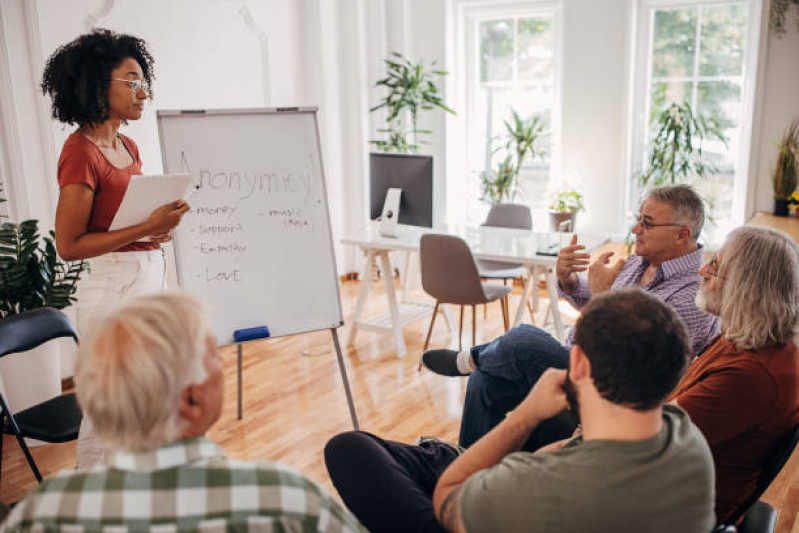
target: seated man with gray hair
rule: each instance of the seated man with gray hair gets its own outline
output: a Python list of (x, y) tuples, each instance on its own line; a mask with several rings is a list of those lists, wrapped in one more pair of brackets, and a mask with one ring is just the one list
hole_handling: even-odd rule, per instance
[(720, 523), (725, 523), (752, 493), (763, 469), (768, 463), (778, 440), (799, 424), (799, 358), (794, 340), (799, 299), (799, 252), (792, 238), (782, 232), (765, 228), (744, 226), (732, 232), (722, 247), (700, 271), (702, 280), (697, 299), (699, 308), (721, 318), (721, 334), (692, 363), (670, 399), (686, 411), (705, 437), (713, 454), (716, 476), (716, 513)]
[(354, 532), (363, 530), (355, 518), (314, 482), (284, 464), (232, 460), (204, 435), (221, 415), (223, 398), (223, 364), (213, 335), (209, 330), (201, 302), (184, 293), (163, 293), (134, 299), (118, 308), (81, 342), (75, 377), (78, 400), (103, 444), (111, 451), (107, 465), (86, 471), (63, 471), (51, 476), (20, 501), (2, 527), (1, 531), (156, 531), (270, 531)]
[[(634, 254), (610, 267), (609, 263), (612, 252), (603, 254), (589, 267), (589, 256), (574, 238), (571, 246), (563, 248), (558, 257), (556, 270), (559, 294), (580, 310), (595, 296), (604, 292), (634, 286), (659, 297), (674, 309), (687, 326), (693, 355), (700, 353), (719, 332), (718, 318), (699, 310), (694, 301), (699, 287), (703, 248), (696, 242), (704, 222), (703, 201), (689, 185), (675, 185), (651, 189), (641, 204), (637, 220), (631, 231), (636, 237)], [(471, 374), (466, 392), (459, 444), (468, 447), (500, 422), (526, 395), (547, 368), (567, 368), (569, 350), (574, 341), (574, 329), (563, 344), (540, 328), (522, 324), (491, 342), (459, 353), (452, 350), (430, 350), (423, 355), (423, 364), (436, 373), (452, 376)], [(561, 431), (555, 421), (541, 425), (531, 438), (533, 442), (548, 442)], [(587, 279), (577, 275), (587, 270)]]

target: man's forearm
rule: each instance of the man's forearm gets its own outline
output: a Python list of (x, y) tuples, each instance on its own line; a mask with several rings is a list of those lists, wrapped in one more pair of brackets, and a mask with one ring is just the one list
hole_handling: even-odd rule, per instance
[(469, 448), (448, 467), (439, 479), (434, 492), (433, 503), (438, 517), (442, 504), (451, 492), (457, 488), (469, 478), (472, 474), (498, 464), (507, 454), (520, 450), (532, 431), (542, 420), (535, 418), (526, 418), (517, 411), (513, 411), (498, 425)]

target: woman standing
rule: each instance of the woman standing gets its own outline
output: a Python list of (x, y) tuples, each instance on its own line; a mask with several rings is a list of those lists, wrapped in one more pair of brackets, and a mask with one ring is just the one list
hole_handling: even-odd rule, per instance
[[(91, 272), (80, 284), (76, 307), (78, 331), (85, 333), (91, 322), (130, 296), (164, 290), (166, 281), (166, 263), (160, 244), (171, 240), (171, 233), (189, 208), (185, 201), (180, 200), (161, 206), (142, 224), (108, 232), (132, 176), (140, 175), (142, 165), (136, 144), (118, 131), (121, 125), (141, 117), (145, 100), (152, 97), (153, 59), (142, 39), (98, 28), (57, 49), (48, 60), (43, 76), (41, 90), (52, 98), (52, 116), (63, 123), (79, 126), (65, 141), (58, 164), (58, 179), (60, 190), (55, 222), (56, 244), (60, 256), (66, 260), (91, 259)], [(92, 432), (90, 421), (84, 419), (78, 443), (78, 468), (87, 468), (103, 457), (103, 451)]]

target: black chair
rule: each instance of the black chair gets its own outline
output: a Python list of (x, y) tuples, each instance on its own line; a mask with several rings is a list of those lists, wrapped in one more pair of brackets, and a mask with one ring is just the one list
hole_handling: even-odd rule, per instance
[(737, 527), (738, 533), (768, 533), (773, 532), (776, 522), (777, 513), (770, 505), (759, 500), (759, 499), (789, 460), (799, 441), (799, 424), (778, 440), (768, 462), (765, 466), (757, 482), (754, 492), (739, 508), (730, 518), (729, 523), (734, 524), (743, 517), (742, 521)]
[[(82, 414), (74, 393), (66, 393), (12, 415), (2, 394), (0, 394), (0, 421), (2, 425), (2, 433), (13, 434), (21, 447), (37, 480), (41, 483), (42, 477), (23, 438), (30, 438), (51, 443), (66, 442), (77, 439), (82, 418)], [(69, 319), (61, 312), (52, 308), (41, 308), (11, 316), (0, 322), (0, 358), (10, 354), (29, 350), (50, 340), (61, 337), (71, 337), (78, 343), (78, 337)], [(2, 459), (2, 438), (0, 438), (0, 462)]]

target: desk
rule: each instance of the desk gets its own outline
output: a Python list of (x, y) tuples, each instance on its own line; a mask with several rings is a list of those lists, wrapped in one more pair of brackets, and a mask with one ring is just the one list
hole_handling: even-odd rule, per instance
[(746, 223), (749, 225), (767, 227), (783, 231), (789, 235), (794, 241), (799, 242), (799, 218), (793, 216), (783, 217), (775, 216), (769, 213), (758, 212)]
[[(346, 345), (353, 345), (358, 329), (392, 335), (396, 341), (398, 358), (406, 356), (403, 327), (431, 315), (433, 308), (431, 304), (407, 301), (405, 295), (409, 271), (406, 263), (406, 271), (403, 277), (403, 299), (398, 303), (389, 255), (390, 251), (418, 252), (421, 236), (427, 233), (441, 233), (462, 237), (476, 258), (521, 264), (528, 269), (522, 297), (514, 315), (511, 328), (521, 323), (527, 301), (533, 295), (537, 272), (544, 271), (556, 336), (562, 340), (564, 336), (564, 328), (558, 304), (557, 282), (555, 276), (556, 256), (537, 255), (540, 234), (546, 236), (551, 233), (537, 233), (527, 230), (480, 226), (441, 226), (434, 229), (399, 225), (397, 238), (381, 237), (377, 222), (373, 222), (342, 239), (342, 243), (359, 247), (365, 254), (364, 266), (361, 272), (361, 283), (354, 313), (346, 341)], [(369, 319), (362, 318), (364, 304), (371, 287), (371, 266), (375, 258), (380, 260), (385, 282), (389, 312)], [(589, 252), (605, 244), (609, 238), (579, 234), (580, 240)], [(570, 234), (561, 234), (565, 238)]]

